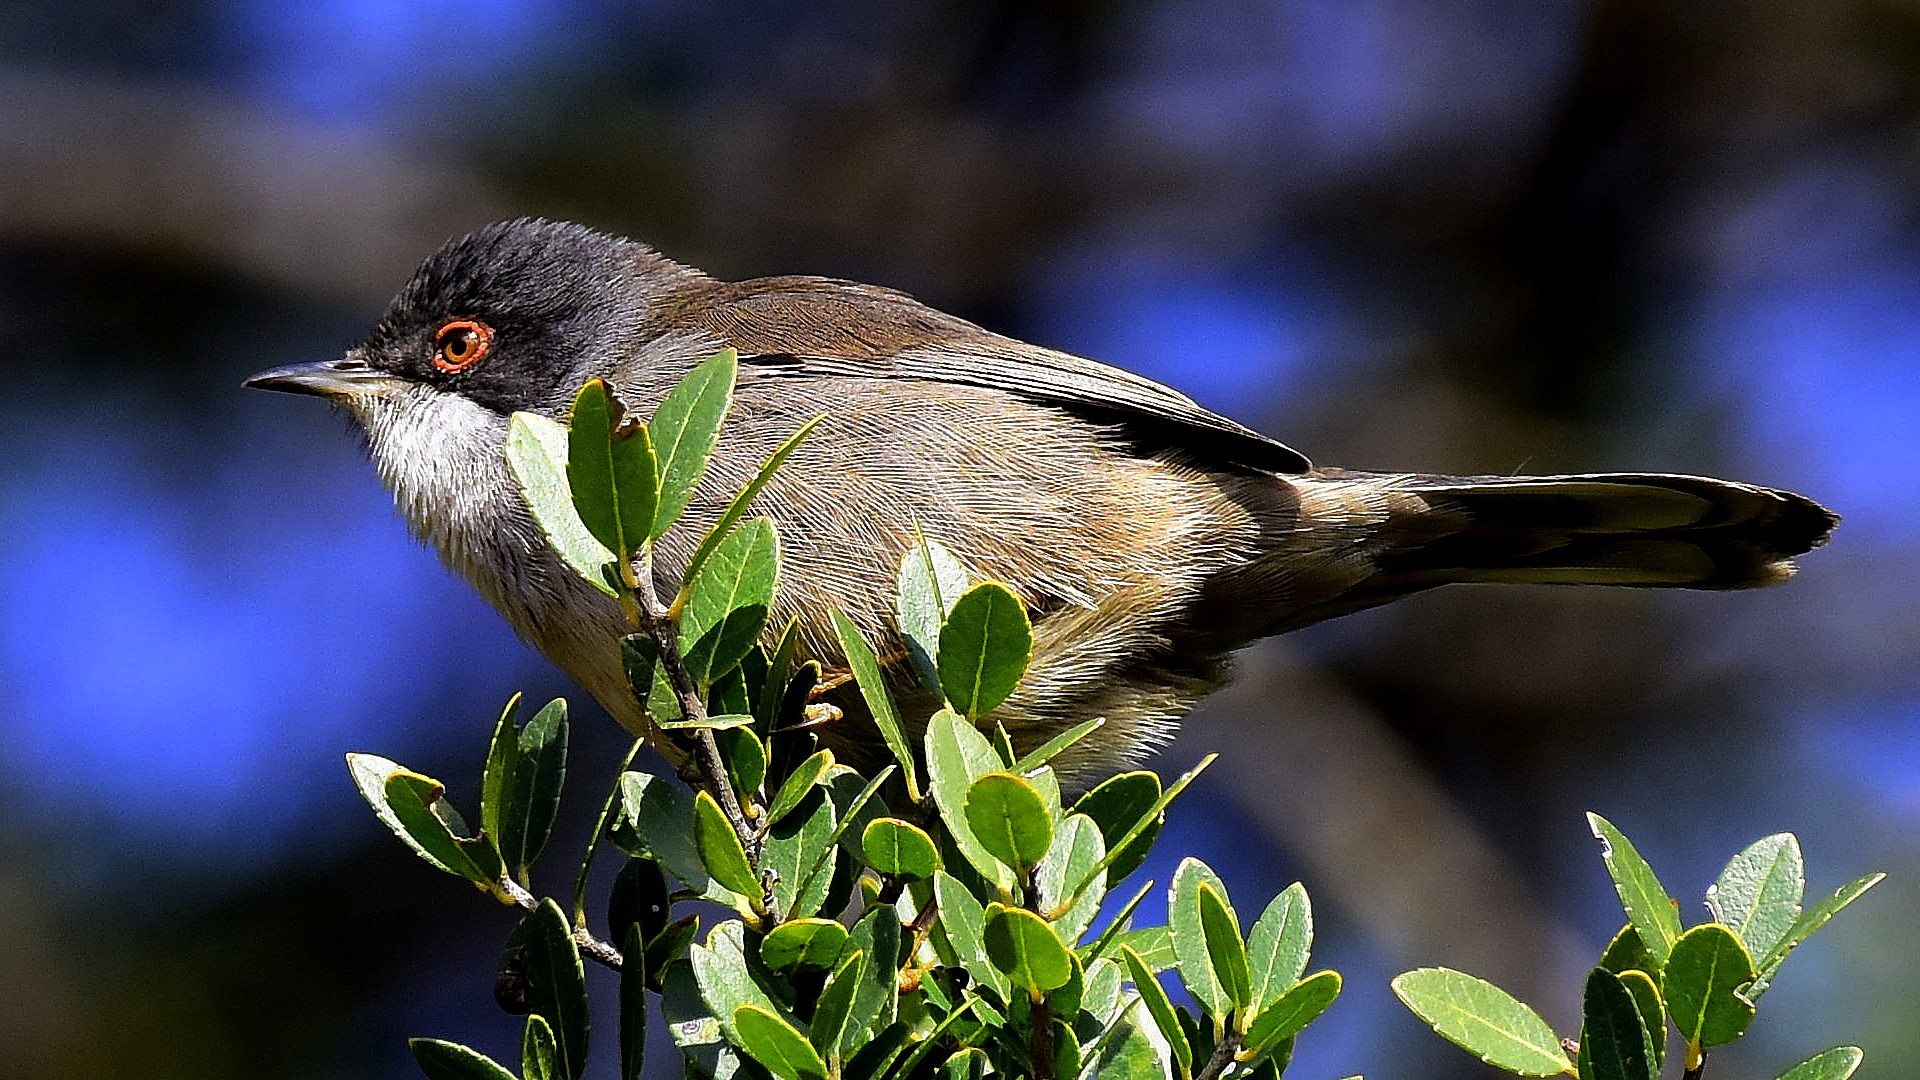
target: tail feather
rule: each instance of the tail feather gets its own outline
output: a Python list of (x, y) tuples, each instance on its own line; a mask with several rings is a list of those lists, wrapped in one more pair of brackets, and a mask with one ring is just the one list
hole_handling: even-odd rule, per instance
[(1405, 540), (1392, 540), (1374, 557), (1382, 578), (1373, 584), (1398, 594), (1450, 582), (1500, 582), (1734, 589), (1784, 582), (1794, 571), (1792, 558), (1826, 542), (1839, 518), (1809, 498), (1785, 491), (1702, 477), (1653, 474), (1594, 474), (1546, 477), (1400, 477), (1392, 483), (1397, 491), (1417, 496), (1427, 510), (1405, 523)]

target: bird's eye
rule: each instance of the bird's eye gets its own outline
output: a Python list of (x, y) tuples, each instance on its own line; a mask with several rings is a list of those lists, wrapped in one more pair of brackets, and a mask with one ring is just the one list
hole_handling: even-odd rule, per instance
[(474, 320), (453, 320), (442, 326), (436, 336), (435, 366), (445, 372), (454, 373), (467, 369), (480, 360), (489, 350), (493, 335), (492, 329), (484, 323)]

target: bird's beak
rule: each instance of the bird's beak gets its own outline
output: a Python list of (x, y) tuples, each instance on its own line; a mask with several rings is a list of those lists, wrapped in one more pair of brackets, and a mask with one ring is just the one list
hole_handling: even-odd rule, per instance
[(246, 379), (244, 387), (313, 395), (334, 399), (357, 397), (379, 393), (391, 387), (397, 377), (371, 367), (351, 354), (337, 359), (280, 367), (260, 372)]

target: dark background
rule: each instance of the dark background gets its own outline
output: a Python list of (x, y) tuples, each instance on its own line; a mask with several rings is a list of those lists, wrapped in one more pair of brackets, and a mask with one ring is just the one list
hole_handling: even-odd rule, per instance
[(1912, 1008), (1920, 882), (1920, 482), (1920, 9), (1908, 0), (1721, 3), (1387, 0), (823, 4), (492, 0), (73, 0), (0, 6), (0, 1058), (23, 1077), (408, 1077), (404, 1035), (440, 1034), (511, 1056), (519, 1029), (490, 1005), (491, 969), (509, 914), (411, 860), (356, 799), (339, 755), (372, 749), (452, 780), (471, 805), (486, 727), (513, 689), (577, 701), (576, 794), (546, 886), (556, 891), (623, 742), (611, 724), (409, 539), (343, 424), (314, 403), (239, 390), (251, 370), (329, 356), (356, 340), (420, 257), (449, 235), (511, 213), (562, 215), (637, 236), (723, 277), (815, 271), (891, 284), (991, 327), (1147, 372), (1332, 464), (1495, 473), (1627, 468), (1724, 474), (1809, 492), (1847, 517), (1838, 539), (1785, 588), (1733, 595), (1451, 589), (1258, 646), (1156, 765), (1170, 774), (1227, 751), (1175, 814), (1153, 877), (1191, 850), (1221, 869), (1248, 920), (1279, 887), (1304, 877), (1317, 901), (1320, 961), (1347, 974), (1347, 995), (1301, 1044), (1297, 1076), (1488, 1076), (1399, 1008), (1385, 982), (1403, 968), (1441, 962), (1495, 978), (1571, 1030), (1581, 972), (1620, 920), (1581, 811), (1604, 812), (1640, 843), (1693, 920), (1723, 858), (1762, 833), (1791, 828), (1806, 842), (1815, 892), (1872, 868), (1896, 875), (1790, 963), (1749, 1039), (1714, 1060), (1715, 1075), (1764, 1076), (1838, 1041), (1868, 1047), (1867, 1076), (1901, 1076), (1920, 1052)]

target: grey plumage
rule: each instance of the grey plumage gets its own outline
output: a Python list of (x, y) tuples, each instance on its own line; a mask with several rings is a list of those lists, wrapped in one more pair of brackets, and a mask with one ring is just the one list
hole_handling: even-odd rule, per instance
[[(585, 377), (605, 376), (631, 408), (645, 414), (696, 361), (727, 345), (743, 354), (735, 410), (683, 529), (660, 546), (660, 587), (671, 590), (700, 530), (775, 446), (817, 413), (827, 419), (762, 494), (756, 508), (777, 520), (786, 554), (776, 625), (799, 617), (804, 651), (832, 669), (840, 662), (825, 610), (842, 607), (891, 664), (891, 683), (916, 718), (931, 710), (908, 669), (891, 614), (895, 569), (919, 531), (944, 542), (980, 577), (1005, 581), (1030, 608), (1037, 632), (1031, 677), (996, 715), (1027, 745), (1092, 715), (1109, 722), (1068, 767), (1086, 775), (1129, 761), (1166, 738), (1187, 708), (1222, 679), (1224, 657), (1245, 642), (1456, 581), (1738, 588), (1784, 580), (1792, 557), (1825, 541), (1837, 519), (1804, 496), (1720, 480), (1643, 474), (1458, 478), (1316, 469), (1294, 450), (1213, 413), (1168, 388), (1106, 365), (996, 335), (886, 289), (812, 277), (721, 283), (638, 245), (565, 224), (523, 220), (492, 226), (430, 257), (366, 342), (321, 376), (280, 371), (258, 377), (259, 385), (324, 393), (345, 405), (367, 429), (374, 459), (408, 523), (536, 644), (632, 729), (645, 728), (618, 664), (618, 612), (599, 594), (571, 578), (533, 530), (500, 454), (508, 414), (522, 408), (560, 416)], [(492, 352), (470, 370), (448, 374), (433, 367), (434, 334), (450, 319), (480, 319), (493, 329)], [(830, 736), (853, 756), (873, 755), (856, 694), (836, 699), (852, 716)]]

